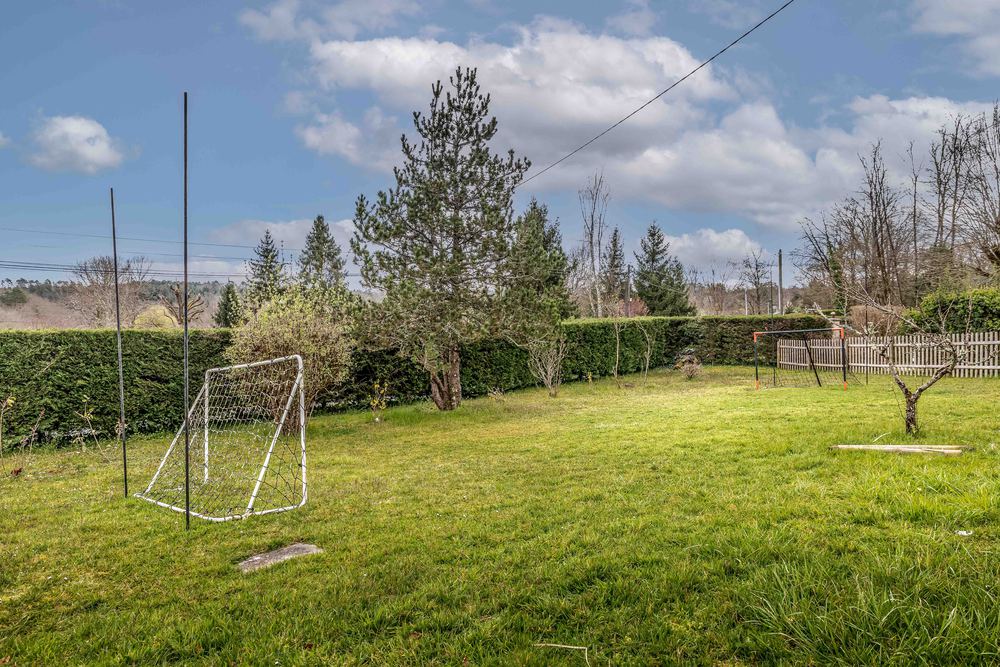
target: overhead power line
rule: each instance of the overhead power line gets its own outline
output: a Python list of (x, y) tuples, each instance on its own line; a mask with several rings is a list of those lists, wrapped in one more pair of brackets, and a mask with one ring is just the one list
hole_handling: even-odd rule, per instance
[(787, 0), (784, 4), (713, 55), (656, 95), (578, 147), (524, 180), (517, 186), (520, 187), (547, 172), (586, 148), (627, 121), (657, 100), (665, 95), (712, 62), (772, 19), (793, 3), (796, 0)]
[[(80, 238), (91, 238), (111, 240), (111, 235), (106, 235), (78, 232), (66, 232), (8, 227), (0, 227), (0, 231), (50, 235)], [(255, 249), (257, 246), (249, 245), (189, 241), (187, 245), (227, 248)], [(183, 245), (183, 241), (178, 240), (117, 236), (121, 240), (126, 240), (140, 242), (159, 243)], [(301, 252), (299, 248), (285, 248), (286, 251)]]

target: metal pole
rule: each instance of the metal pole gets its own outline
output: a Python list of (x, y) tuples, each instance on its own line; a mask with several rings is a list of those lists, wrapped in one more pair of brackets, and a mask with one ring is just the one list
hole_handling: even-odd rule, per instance
[(755, 387), (758, 391), (760, 388), (759, 366), (758, 355), (758, 334), (754, 332), (754, 356), (755, 378)]
[(781, 249), (778, 250), (778, 283), (777, 287), (778, 307), (778, 312), (782, 315), (784, 314), (783, 291), (783, 254)]
[(124, 497), (128, 498), (128, 482), (126, 445), (123, 368), (122, 337), (120, 306), (119, 279), (118, 261), (116, 235), (116, 224), (114, 190), (110, 187), (110, 195), (113, 253), (113, 260), (115, 291), (116, 330), (117, 344), (117, 353), (120, 413), (119, 418), (119, 434), (122, 450), (123, 476), (123, 485)]
[(627, 267), (627, 274), (625, 294), (626, 296), (626, 316), (631, 318), (631, 274), (632, 268), (630, 264)]
[(841, 327), (840, 332), (842, 359), (842, 372), (844, 389), (846, 390), (848, 386), (847, 379), (848, 361), (846, 341), (845, 330)]
[(190, 445), (189, 418), (190, 401), (189, 392), (189, 342), (188, 319), (188, 93), (184, 91), (183, 98), (183, 265), (183, 349), (184, 403), (185, 476), (185, 529), (190, 530), (190, 477), (189, 473)]

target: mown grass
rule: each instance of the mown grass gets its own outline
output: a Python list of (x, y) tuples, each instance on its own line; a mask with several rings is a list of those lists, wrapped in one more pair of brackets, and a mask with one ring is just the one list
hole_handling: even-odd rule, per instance
[[(120, 495), (119, 469), (95, 453), (40, 453), (19, 478), (0, 481), (0, 658), (16, 664), (118, 663), (305, 664), (584, 664), (581, 652), (535, 645), (545, 642), (589, 647), (590, 664), (926, 663), (995, 663), (1000, 643), (997, 416), (998, 381), (946, 380), (921, 401), (925, 442), (974, 445), (976, 451), (954, 458), (828, 451), (835, 442), (904, 442), (897, 398), (883, 379), (865, 388), (751, 390), (747, 369), (714, 369), (692, 383), (670, 372), (653, 373), (646, 385), (619, 390), (612, 381), (566, 386), (556, 401), (535, 390), (468, 402), (452, 415), (421, 405), (390, 409), (380, 425), (364, 414), (322, 416), (309, 425), (310, 503), (300, 511), (225, 524), (195, 521), (185, 534), (182, 516)], [(246, 556), (297, 541), (316, 543), (326, 551), (245, 576), (234, 565)], [(163, 435), (133, 443), (137, 479), (169, 439)]]

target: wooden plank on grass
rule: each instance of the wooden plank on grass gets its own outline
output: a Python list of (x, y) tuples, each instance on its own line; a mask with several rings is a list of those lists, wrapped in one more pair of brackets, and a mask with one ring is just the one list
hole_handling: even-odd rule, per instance
[(960, 455), (970, 448), (963, 446), (944, 446), (922, 445), (876, 445), (872, 444), (868, 445), (862, 444), (858, 445), (844, 444), (831, 446), (831, 449), (840, 450), (856, 450), (901, 453), (929, 454), (952, 455)]

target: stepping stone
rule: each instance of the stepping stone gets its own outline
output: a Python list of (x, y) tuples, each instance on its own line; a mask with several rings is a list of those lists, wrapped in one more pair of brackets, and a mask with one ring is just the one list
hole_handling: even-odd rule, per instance
[(301, 556), (320, 553), (324, 551), (315, 545), (303, 543), (296, 543), (275, 550), (253, 556), (239, 563), (239, 567), (242, 573), (246, 574)]

